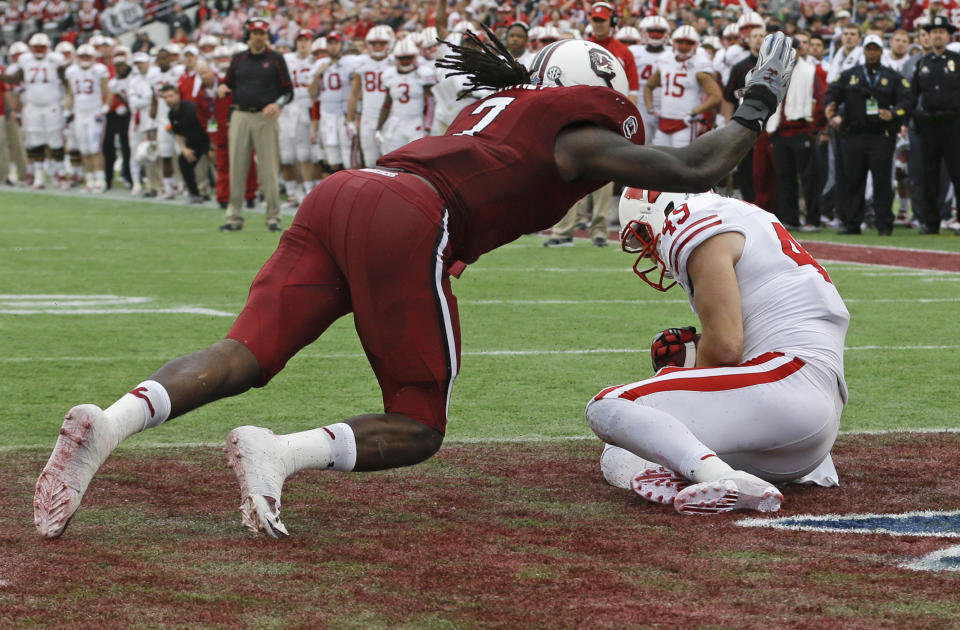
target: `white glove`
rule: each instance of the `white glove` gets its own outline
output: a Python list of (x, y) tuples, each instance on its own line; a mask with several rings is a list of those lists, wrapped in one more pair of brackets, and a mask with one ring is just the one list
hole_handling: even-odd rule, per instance
[(698, 116), (692, 112), (690, 112), (684, 116), (683, 120), (686, 125), (690, 126), (693, 122), (697, 120)]
[(378, 148), (382, 148), (384, 142), (384, 138), (383, 134), (381, 130), (376, 130), (374, 134), (374, 141)]
[(348, 121), (346, 124), (347, 132), (350, 137), (356, 136), (358, 132), (357, 128), (356, 123), (352, 121)]

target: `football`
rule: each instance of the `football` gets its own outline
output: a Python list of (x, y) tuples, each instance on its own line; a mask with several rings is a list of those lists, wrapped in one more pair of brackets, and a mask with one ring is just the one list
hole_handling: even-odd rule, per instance
[(696, 332), (696, 328), (692, 327), (674, 328), (666, 329), (656, 335), (651, 346), (651, 358), (654, 370), (657, 371), (664, 367), (680, 367), (687, 368), (694, 367), (696, 363), (696, 348), (701, 335)]

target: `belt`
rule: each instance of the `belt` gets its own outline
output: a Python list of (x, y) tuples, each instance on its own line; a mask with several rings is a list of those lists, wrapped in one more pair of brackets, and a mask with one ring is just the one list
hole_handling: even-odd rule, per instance
[(243, 112), (250, 113), (259, 113), (262, 111), (261, 108), (252, 107), (237, 105), (233, 104), (235, 105), (231, 105), (231, 109)]

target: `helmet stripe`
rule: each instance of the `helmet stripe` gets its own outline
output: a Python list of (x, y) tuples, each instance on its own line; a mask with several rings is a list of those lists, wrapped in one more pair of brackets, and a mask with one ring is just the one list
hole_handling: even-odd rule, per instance
[(535, 84), (542, 85), (545, 77), (544, 76), (550, 59), (560, 44), (567, 40), (562, 40), (550, 44), (540, 51), (531, 66), (531, 76), (536, 75)]

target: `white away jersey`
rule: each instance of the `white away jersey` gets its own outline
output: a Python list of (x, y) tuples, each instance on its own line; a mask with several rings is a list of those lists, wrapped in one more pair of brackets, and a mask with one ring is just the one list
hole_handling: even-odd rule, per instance
[(427, 87), (436, 84), (437, 80), (433, 68), (428, 64), (424, 64), (407, 73), (400, 74), (396, 67), (391, 67), (384, 71), (382, 78), (384, 88), (391, 96), (391, 116), (403, 117), (422, 116), (425, 108), (425, 95)]
[(660, 73), (661, 97), (660, 114), (662, 118), (677, 119), (682, 119), (701, 103), (701, 88), (696, 74), (703, 72), (710, 74), (713, 72), (709, 58), (698, 55), (683, 61), (677, 61), (674, 55), (659, 59), (658, 68)]
[[(640, 94), (642, 95), (644, 87), (656, 69), (661, 59), (673, 58), (673, 50), (669, 47), (665, 47), (659, 51), (651, 52), (646, 45), (634, 45), (629, 47), (634, 57), (638, 73)], [(654, 109), (660, 110), (663, 87), (654, 90), (653, 97), (653, 101)]]
[(320, 60), (315, 68), (315, 74), (320, 73), (320, 94), (319, 98), (321, 113), (335, 115), (345, 114), (350, 91), (353, 72), (358, 59), (354, 54), (350, 56), (342, 57), (332, 62), (328, 59)]
[(716, 234), (737, 231), (745, 237), (744, 249), (736, 268), (744, 326), (744, 360), (773, 351), (798, 356), (836, 374), (846, 400), (843, 373), (843, 347), (850, 316), (826, 270), (808, 254), (773, 215), (754, 205), (710, 193), (693, 197), (668, 215), (658, 247), (658, 253), (693, 302), (693, 290), (687, 271), (689, 257), (695, 248)]
[(89, 114), (99, 112), (103, 105), (103, 98), (102, 81), (109, 78), (109, 71), (106, 66), (101, 63), (95, 63), (85, 69), (75, 63), (68, 67), (64, 74), (69, 84), (73, 98), (73, 111), (77, 113)]
[(184, 71), (184, 66), (180, 65), (172, 65), (166, 71), (162, 71), (159, 66), (150, 66), (145, 78), (153, 91), (158, 103), (155, 117), (157, 121), (161, 121), (165, 125), (168, 117), (169, 109), (162, 97), (160, 91), (164, 85), (169, 84), (178, 87), (180, 77)]
[(29, 105), (43, 106), (56, 104), (60, 103), (62, 95), (62, 82), (57, 70), (66, 64), (65, 60), (59, 53), (49, 52), (41, 59), (37, 59), (32, 52), (21, 54), (16, 63), (8, 68), (8, 73), (14, 74), (21, 70), (23, 71), (24, 102)]
[(310, 103), (309, 91), (309, 87), (314, 75), (314, 60), (309, 54), (306, 58), (302, 58), (296, 53), (292, 52), (284, 55), (284, 59), (290, 76), (293, 87), (293, 101), (301, 103)]
[(379, 60), (373, 58), (368, 55), (361, 55), (355, 67), (354, 75), (359, 77), (361, 86), (361, 111), (377, 117), (383, 104), (387, 91), (382, 79), (384, 71), (394, 67), (394, 63), (389, 56)]

